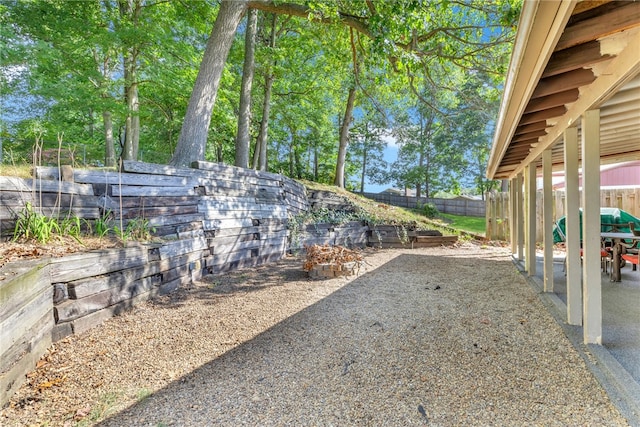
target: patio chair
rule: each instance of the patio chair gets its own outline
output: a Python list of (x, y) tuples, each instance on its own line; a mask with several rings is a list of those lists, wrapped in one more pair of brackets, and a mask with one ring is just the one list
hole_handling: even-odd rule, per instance
[(623, 260), (632, 264), (633, 266), (633, 270), (637, 270), (636, 266), (640, 264), (640, 254), (638, 253), (633, 254), (631, 253), (626, 253), (621, 256)]

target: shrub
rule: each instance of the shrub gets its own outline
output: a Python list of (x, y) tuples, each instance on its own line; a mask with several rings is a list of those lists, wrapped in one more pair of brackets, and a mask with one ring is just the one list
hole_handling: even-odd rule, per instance
[(431, 203), (426, 204), (422, 206), (422, 211), (425, 216), (429, 218), (434, 218), (438, 216), (439, 216), (440, 212), (439, 211), (435, 205)]

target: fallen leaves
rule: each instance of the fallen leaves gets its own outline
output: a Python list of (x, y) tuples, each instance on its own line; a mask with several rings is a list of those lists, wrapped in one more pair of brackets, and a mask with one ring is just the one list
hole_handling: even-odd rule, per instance
[(343, 264), (351, 262), (359, 262), (363, 260), (362, 256), (359, 251), (349, 249), (342, 246), (318, 245), (306, 246), (306, 258), (302, 269), (306, 271), (311, 271), (315, 265), (324, 264), (331, 264), (339, 267)]
[(40, 383), (36, 386), (37, 390), (41, 392), (45, 389), (52, 388), (53, 386), (57, 386), (64, 382), (67, 378), (65, 374), (64, 376), (45, 381)]

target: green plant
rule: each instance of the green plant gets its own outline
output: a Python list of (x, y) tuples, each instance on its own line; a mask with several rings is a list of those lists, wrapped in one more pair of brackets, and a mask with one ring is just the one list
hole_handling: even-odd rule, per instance
[(396, 234), (398, 238), (402, 244), (407, 244), (409, 241), (408, 232), (404, 224), (400, 224), (395, 227)]
[(436, 218), (440, 213), (436, 206), (431, 203), (427, 203), (423, 205), (421, 209), (423, 214), (427, 217), (430, 218)]
[(13, 235), (13, 241), (23, 238), (26, 240), (34, 239), (43, 244), (49, 242), (55, 233), (60, 233), (60, 227), (56, 219), (47, 217), (41, 213), (35, 211), (31, 203), (27, 202), (23, 210), (18, 213)]
[(81, 219), (78, 216), (68, 217), (59, 222), (59, 228), (60, 234), (74, 238), (77, 241), (82, 244), (81, 237), (82, 228), (81, 225)]
[(125, 241), (131, 239), (141, 241), (151, 240), (152, 234), (156, 231), (155, 227), (152, 227), (147, 219), (141, 218), (135, 218), (130, 220), (129, 220), (124, 230), (118, 227), (114, 227), (115, 232), (121, 240)]
[(123, 394), (122, 392), (106, 392), (108, 393), (101, 394), (96, 404), (91, 409), (90, 413), (85, 418), (81, 419), (77, 426), (81, 427), (93, 425), (97, 422), (106, 418), (110, 415), (115, 412), (116, 407)]
[(100, 238), (104, 237), (112, 231), (111, 223), (112, 215), (111, 210), (105, 211), (101, 217), (94, 220), (93, 224), (89, 223), (88, 224), (92, 234), (93, 234)]

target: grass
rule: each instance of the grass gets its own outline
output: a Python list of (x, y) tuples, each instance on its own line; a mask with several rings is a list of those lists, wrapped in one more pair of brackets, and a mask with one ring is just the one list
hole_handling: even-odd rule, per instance
[(415, 225), (417, 229), (424, 230), (438, 230), (446, 235), (457, 234), (455, 229), (448, 224), (440, 221), (428, 218), (415, 209), (407, 209), (393, 206), (371, 200), (359, 195), (337, 187), (304, 180), (300, 181), (309, 189), (333, 192), (348, 199), (349, 202), (359, 207), (367, 215), (363, 215), (374, 220), (372, 221), (378, 224)]
[(18, 164), (20, 165), (12, 164), (0, 164), (0, 176), (6, 176), (22, 178), (29, 179), (27, 178), (32, 178), (33, 165), (27, 164)]
[(442, 213), (441, 216), (448, 222), (450, 226), (456, 229), (480, 235), (485, 235), (486, 231), (486, 219), (483, 217), (477, 217), (447, 214)]

